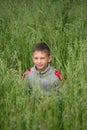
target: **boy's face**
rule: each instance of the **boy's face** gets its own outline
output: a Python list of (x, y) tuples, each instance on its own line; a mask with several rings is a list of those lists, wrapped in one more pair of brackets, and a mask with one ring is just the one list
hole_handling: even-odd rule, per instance
[(51, 62), (52, 59), (51, 56), (48, 55), (47, 52), (43, 51), (35, 51), (33, 54), (32, 58), (35, 65), (37, 69), (37, 70), (42, 71), (44, 71), (46, 68), (49, 62)]

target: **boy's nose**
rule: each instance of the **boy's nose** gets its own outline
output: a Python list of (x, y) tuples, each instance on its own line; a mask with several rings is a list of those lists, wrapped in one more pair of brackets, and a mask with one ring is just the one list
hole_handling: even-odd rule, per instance
[(38, 59), (38, 63), (42, 62), (41, 61), (41, 59)]

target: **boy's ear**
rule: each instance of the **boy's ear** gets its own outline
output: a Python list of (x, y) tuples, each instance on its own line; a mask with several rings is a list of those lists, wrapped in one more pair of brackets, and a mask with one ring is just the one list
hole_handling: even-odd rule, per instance
[(49, 64), (52, 60), (52, 56), (50, 54), (49, 59)]

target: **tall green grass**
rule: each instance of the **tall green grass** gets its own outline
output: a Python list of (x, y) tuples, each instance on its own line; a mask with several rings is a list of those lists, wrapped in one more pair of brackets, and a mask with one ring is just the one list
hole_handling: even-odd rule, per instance
[[(73, 0), (47, 0), (49, 1), (43, 0), (28, 0), (16, 1), (7, 0), (9, 1), (4, 0), (4, 1), (0, 0), (0, 129), (3, 130), (54, 130), (87, 130), (87, 96), (86, 91), (87, 93), (87, 61), (86, 63), (87, 55), (87, 12), (86, 10), (87, 4), (86, 0), (81, 0), (77, 1)], [(40, 91), (38, 93), (36, 89), (31, 96), (27, 91), (27, 83), (21, 79), (22, 74), (27, 68), (32, 66), (33, 64), (31, 57), (32, 55), (32, 48), (34, 44), (43, 41), (47, 42), (49, 47), (50, 47), (53, 59), (52, 64), (54, 67), (59, 69), (62, 73), (63, 78), (62, 85), (57, 96), (54, 91), (48, 95), (44, 97)]]

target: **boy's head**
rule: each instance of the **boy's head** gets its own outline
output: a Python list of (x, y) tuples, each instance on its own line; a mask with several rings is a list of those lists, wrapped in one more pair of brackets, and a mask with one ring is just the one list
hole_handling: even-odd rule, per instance
[(42, 71), (44, 71), (50, 62), (51, 62), (52, 58), (50, 54), (50, 50), (47, 44), (43, 42), (41, 43), (39, 43), (35, 44), (35, 45), (33, 49), (33, 54), (32, 58), (35, 65), (37, 69), (37, 70)]
[(49, 57), (50, 54), (50, 50), (47, 44), (43, 42), (42, 42), (40, 43), (35, 44), (34, 49), (33, 47), (33, 52), (38, 51), (43, 51), (47, 53)]

